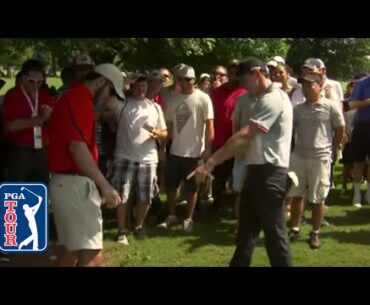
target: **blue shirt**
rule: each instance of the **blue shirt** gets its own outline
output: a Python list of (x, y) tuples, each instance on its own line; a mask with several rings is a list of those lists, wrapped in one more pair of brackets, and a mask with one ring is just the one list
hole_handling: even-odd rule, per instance
[[(350, 98), (350, 100), (363, 100), (369, 98), (370, 98), (370, 76), (366, 76), (368, 77), (363, 78), (356, 82), (355, 90), (354, 91)], [(365, 107), (367, 108), (362, 108), (358, 109), (354, 120), (355, 123), (370, 123), (370, 107)]]

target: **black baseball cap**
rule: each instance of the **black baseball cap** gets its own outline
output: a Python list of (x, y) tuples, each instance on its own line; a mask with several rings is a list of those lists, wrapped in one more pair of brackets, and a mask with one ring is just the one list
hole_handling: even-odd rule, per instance
[(266, 64), (261, 60), (255, 57), (248, 57), (240, 62), (238, 66), (238, 75), (242, 75), (246, 74), (251, 73), (256, 70), (259, 70), (266, 73), (269, 73), (269, 70)]

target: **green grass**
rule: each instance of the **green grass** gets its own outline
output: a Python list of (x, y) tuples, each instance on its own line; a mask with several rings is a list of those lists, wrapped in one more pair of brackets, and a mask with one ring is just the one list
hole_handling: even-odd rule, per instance
[[(4, 79), (6, 82), (4, 86), (0, 91), (0, 96), (5, 94), (7, 91), (13, 87), (14, 87), (15, 81), (15, 79), (5, 78), (1, 78)], [(55, 86), (56, 89), (58, 89), (62, 84), (60, 77), (48, 77), (47, 80), (47, 84), (50, 86)]]
[[(105, 247), (109, 266), (227, 266), (234, 250), (234, 240), (229, 233), (235, 224), (231, 212), (224, 212), (219, 215), (214, 214), (210, 211), (206, 211), (195, 219), (195, 232), (190, 235), (186, 235), (179, 226), (166, 231), (156, 228), (157, 220), (149, 218), (147, 228), (150, 238), (144, 241), (138, 241), (131, 234), (128, 238), (131, 245), (125, 246), (117, 244), (113, 241), (116, 231), (116, 225), (114, 220), (108, 221), (105, 226)], [(370, 206), (357, 209), (351, 206), (351, 195), (342, 196), (339, 187), (330, 194), (330, 206), (327, 212), (327, 218), (331, 225), (321, 229), (322, 248), (318, 250), (311, 250), (307, 244), (308, 234), (311, 229), (311, 225), (303, 225), (300, 239), (291, 244), (294, 266), (370, 266)], [(270, 266), (263, 243), (263, 233), (256, 247), (251, 266)], [(336, 181), (340, 180), (341, 166), (337, 166), (335, 171)], [(310, 212), (306, 210), (306, 217), (310, 220)], [(165, 206), (162, 211), (165, 213)], [(181, 208), (180, 212), (185, 213)]]

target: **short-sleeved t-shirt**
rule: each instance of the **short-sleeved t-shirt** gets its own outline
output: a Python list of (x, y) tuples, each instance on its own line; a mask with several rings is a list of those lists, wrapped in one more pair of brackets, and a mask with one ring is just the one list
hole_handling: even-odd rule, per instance
[(53, 172), (67, 173), (81, 173), (70, 151), (69, 146), (70, 142), (85, 142), (94, 160), (98, 162), (98, 152), (96, 144), (95, 112), (91, 93), (86, 85), (81, 83), (75, 85), (68, 91), (64, 93), (54, 107), (49, 123), (49, 127), (50, 143), (48, 149), (48, 162), (49, 170)]
[(294, 127), (296, 131), (297, 139), (295, 145), (295, 152), (302, 157), (310, 158), (329, 159), (332, 153), (332, 145), (334, 129), (340, 127), (345, 126), (345, 120), (341, 109), (338, 103), (334, 101), (325, 98), (321, 98), (318, 102), (314, 103), (306, 102), (302, 104), (298, 105), (294, 108)]
[[(364, 100), (370, 98), (370, 76), (366, 76), (368, 77), (363, 78), (356, 82), (356, 85), (353, 93), (351, 97), (350, 96), (350, 100)], [(370, 107), (365, 107), (367, 108), (359, 108), (357, 112), (354, 121), (355, 125), (357, 123), (370, 123)]]
[(243, 94), (246, 93), (246, 90), (240, 87), (230, 88), (226, 84), (213, 90), (211, 94), (211, 100), (212, 100), (215, 118), (214, 124), (215, 134), (213, 145), (215, 148), (219, 148), (223, 146), (226, 142), (232, 135), (232, 124), (231, 117), (233, 112), (234, 112), (236, 100)]
[(278, 167), (289, 168), (290, 151), (293, 125), (293, 113), (291, 103), (287, 94), (274, 86), (270, 86), (262, 95), (258, 97), (255, 105), (250, 117), (250, 123), (255, 124), (260, 131), (252, 139), (246, 152), (246, 165), (254, 165), (271, 164)]
[[(236, 102), (235, 109), (232, 116), (232, 121), (237, 130), (239, 130), (249, 124), (251, 114), (256, 104), (256, 99), (253, 98), (250, 94), (246, 93), (246, 94), (241, 95)], [(245, 152), (243, 152), (235, 156), (238, 160), (245, 160)]]
[(173, 123), (172, 142), (170, 154), (183, 157), (199, 158), (203, 151), (205, 146), (205, 125), (207, 120), (214, 120), (214, 115), (212, 102), (209, 96), (200, 90), (196, 89), (191, 95), (185, 95), (177, 93), (171, 97), (165, 111), (165, 115), (166, 121)]
[[(32, 110), (24, 93), (20, 87), (15, 87), (9, 90), (6, 95), (3, 102), (3, 115), (4, 123), (9, 123), (21, 119), (32, 118)], [(6, 139), (12, 143), (22, 146), (31, 147), (35, 147), (34, 138), (34, 128), (32, 127), (12, 132), (8, 131), (5, 134)], [(38, 114), (41, 114), (43, 106), (53, 106), (53, 96), (45, 89), (39, 89)], [(42, 129), (42, 139), (43, 147), (47, 146), (49, 140), (48, 139), (47, 129), (44, 125)], [(29, 97), (34, 108), (35, 106), (35, 100), (33, 100)]]
[(161, 107), (157, 104), (147, 99), (139, 100), (130, 97), (122, 107), (119, 120), (115, 153), (115, 156), (135, 162), (146, 164), (158, 163), (158, 155), (156, 145), (156, 141), (150, 137), (150, 132), (144, 127), (147, 126), (161, 130), (165, 130), (167, 129), (163, 113)]

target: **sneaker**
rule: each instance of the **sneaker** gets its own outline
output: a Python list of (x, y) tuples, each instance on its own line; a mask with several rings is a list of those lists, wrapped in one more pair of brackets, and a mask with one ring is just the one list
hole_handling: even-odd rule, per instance
[(361, 198), (361, 194), (359, 193), (354, 193), (353, 200), (353, 206), (360, 208), (362, 206), (361, 201), (362, 201)]
[(184, 230), (186, 233), (190, 233), (193, 232), (193, 220), (191, 219), (185, 219), (183, 223)]
[(177, 223), (178, 222), (178, 218), (177, 217), (173, 215), (169, 215), (165, 220), (164, 222), (159, 224), (158, 227), (163, 228), (168, 228), (173, 225)]
[(183, 200), (181, 201), (176, 203), (176, 206), (186, 206), (187, 204), (187, 200)]
[(0, 253), (0, 263), (10, 263), (10, 259), (9, 256), (2, 253)]
[(321, 227), (325, 227), (330, 225), (330, 224), (326, 218), (324, 218), (321, 223)]
[(116, 242), (124, 245), (127, 246), (129, 245), (128, 238), (127, 240), (127, 235), (128, 231), (126, 230), (123, 230), (119, 231), (116, 238)]
[(316, 249), (320, 248), (321, 245), (319, 237), (319, 233), (317, 233), (311, 232), (310, 235), (309, 246), (310, 244), (311, 249)]
[(291, 242), (297, 240), (300, 236), (300, 230), (296, 231), (298, 230), (290, 229), (288, 235), (289, 239)]
[(135, 237), (140, 240), (144, 240), (148, 238), (147, 233), (146, 235), (145, 229), (141, 226), (139, 226), (135, 228), (134, 233)]
[(201, 199), (201, 203), (212, 204), (214, 202), (214, 198), (212, 196), (207, 198)]

